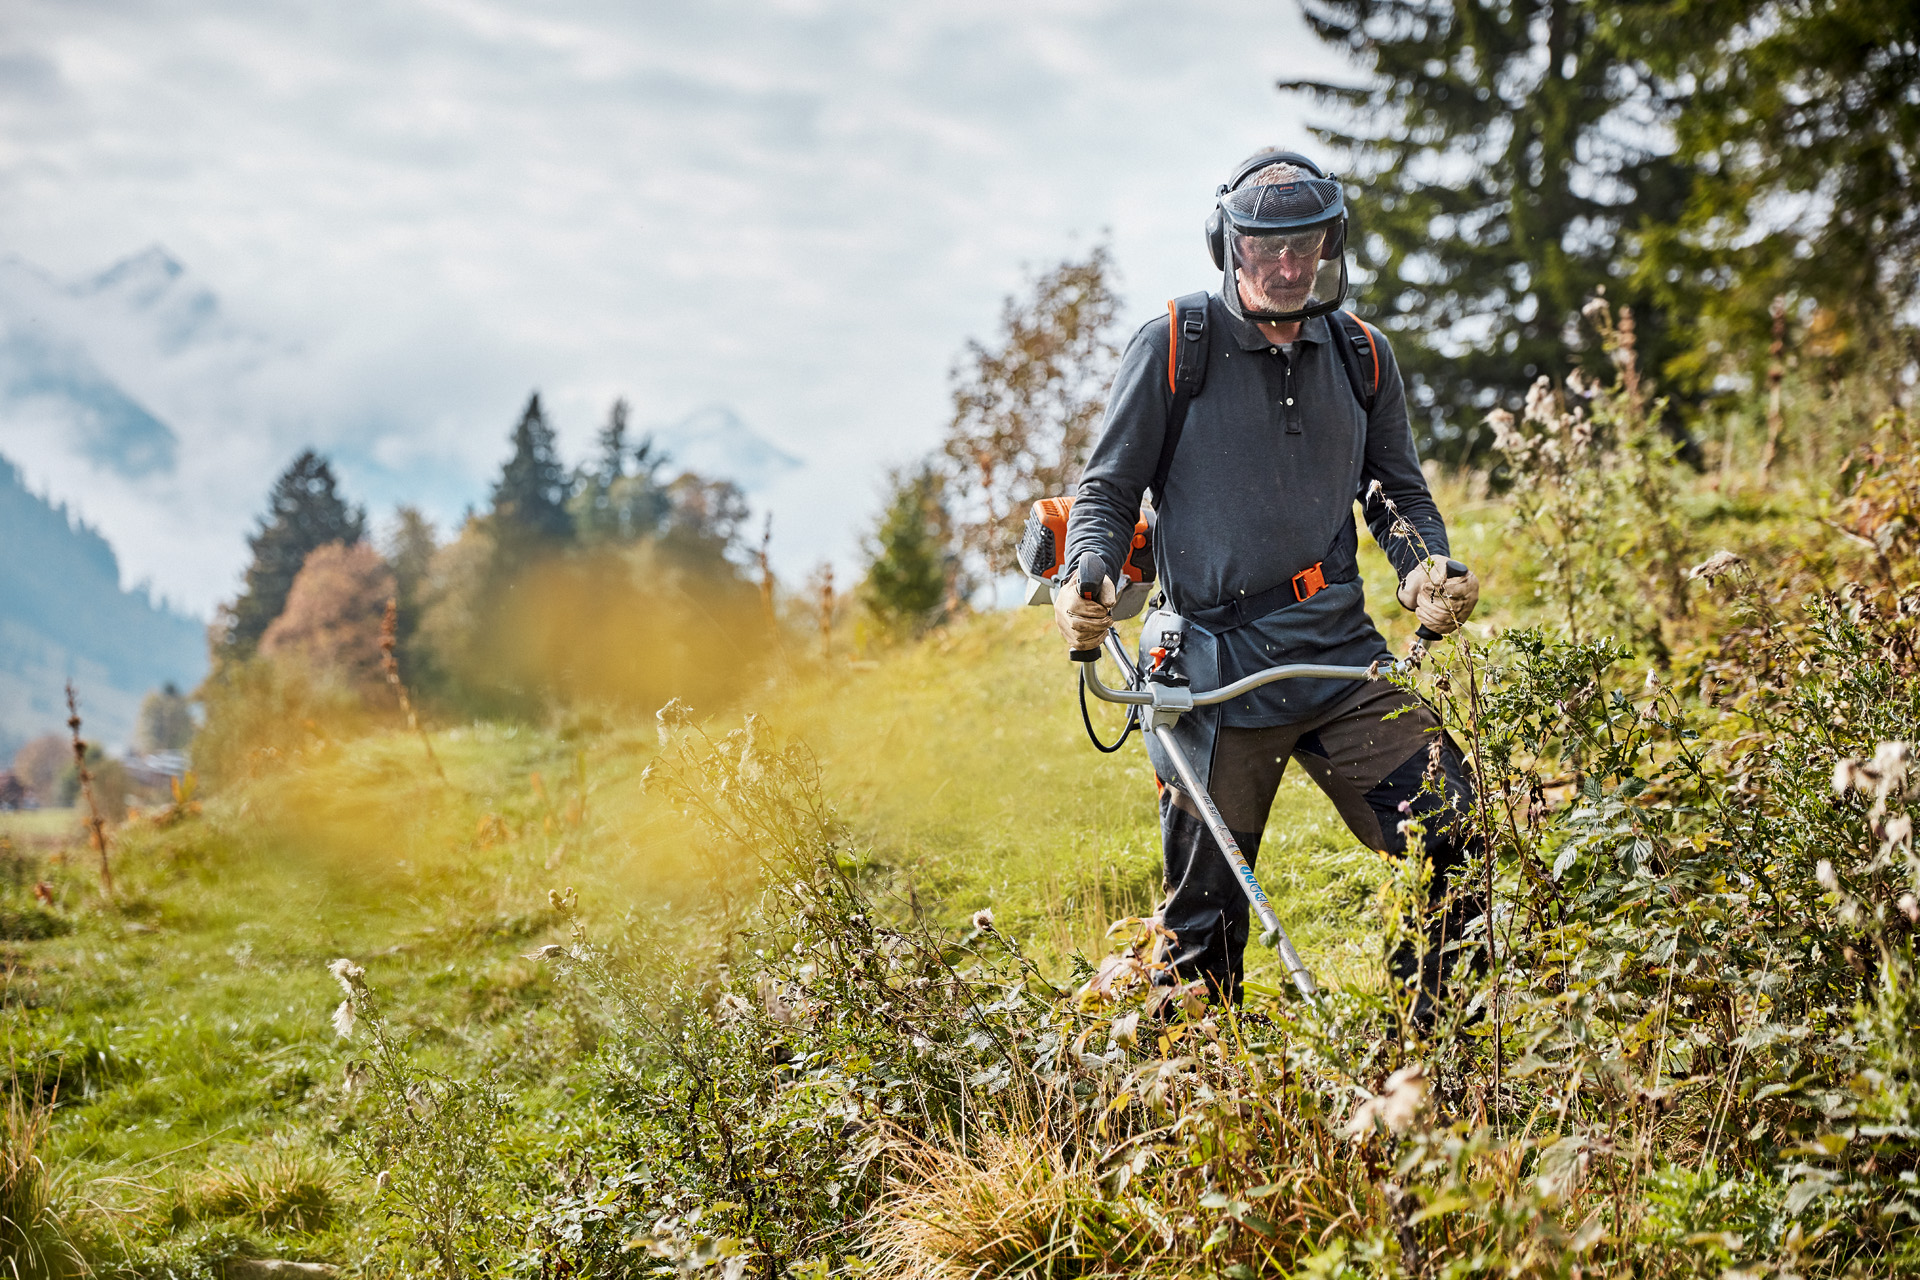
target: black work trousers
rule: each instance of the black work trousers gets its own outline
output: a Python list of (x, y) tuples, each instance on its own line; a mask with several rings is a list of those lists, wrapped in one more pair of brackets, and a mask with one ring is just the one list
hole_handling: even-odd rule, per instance
[[(1467, 883), (1478, 842), (1470, 834), (1471, 785), (1460, 749), (1442, 729), (1434, 711), (1410, 692), (1386, 682), (1365, 682), (1310, 722), (1265, 728), (1222, 728), (1217, 735), (1209, 785), (1214, 801), (1250, 863), (1257, 863), (1261, 835), (1289, 759), (1297, 760), (1334, 804), (1355, 837), (1370, 848), (1401, 856), (1407, 849), (1402, 823), (1419, 822), (1432, 871), (1429, 898), (1419, 925), (1430, 945), (1424, 967), (1410, 940), (1389, 960), (1393, 975), (1406, 983), (1421, 969), (1414, 1019), (1430, 1027), (1443, 982), (1459, 957), (1466, 927), (1485, 911)], [(1205, 980), (1213, 1000), (1241, 1001), (1250, 904), (1192, 801), (1175, 785), (1166, 785), (1160, 794), (1166, 888), (1163, 922), (1177, 937), (1171, 957), (1179, 981)]]

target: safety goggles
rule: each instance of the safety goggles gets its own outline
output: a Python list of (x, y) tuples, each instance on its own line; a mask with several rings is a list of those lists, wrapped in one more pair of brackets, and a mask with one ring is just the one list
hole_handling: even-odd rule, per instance
[(1324, 226), (1297, 232), (1258, 234), (1239, 233), (1235, 238), (1240, 254), (1253, 262), (1272, 262), (1287, 254), (1296, 259), (1318, 259), (1326, 240), (1328, 229)]

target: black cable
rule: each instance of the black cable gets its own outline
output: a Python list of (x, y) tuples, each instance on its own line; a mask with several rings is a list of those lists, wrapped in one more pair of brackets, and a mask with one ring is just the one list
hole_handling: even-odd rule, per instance
[(1139, 728), (1139, 709), (1137, 705), (1129, 705), (1126, 723), (1120, 736), (1112, 745), (1102, 744), (1092, 725), (1087, 705), (1086, 682), (1082, 679), (1078, 682), (1080, 707), (1084, 726), (1091, 741), (1100, 752), (1110, 754), (1119, 751), (1130, 735)]

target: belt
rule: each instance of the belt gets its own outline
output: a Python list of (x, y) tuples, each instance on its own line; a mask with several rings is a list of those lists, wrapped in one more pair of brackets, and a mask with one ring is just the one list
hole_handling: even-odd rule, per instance
[(1183, 612), (1185, 616), (1216, 634), (1243, 626), (1298, 603), (1305, 602), (1331, 585), (1324, 576), (1323, 562), (1318, 562), (1277, 586), (1252, 594), (1233, 598), (1219, 605)]

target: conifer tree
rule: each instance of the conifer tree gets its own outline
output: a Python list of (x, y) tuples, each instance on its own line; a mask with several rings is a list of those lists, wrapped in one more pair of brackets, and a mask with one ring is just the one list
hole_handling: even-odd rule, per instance
[(190, 743), (196, 728), (188, 698), (171, 682), (166, 682), (159, 688), (148, 693), (141, 703), (137, 723), (135, 745), (144, 753), (183, 751)]
[(604, 484), (609, 485), (624, 476), (626, 460), (626, 437), (629, 407), (624, 398), (617, 398), (610, 409), (607, 422), (599, 434), (601, 457), (598, 474)]
[(1371, 75), (1359, 85), (1297, 80), (1279, 82), (1340, 109), (1340, 122), (1313, 130), (1350, 162), (1356, 205), (1354, 254), (1371, 278), (1358, 290), (1359, 309), (1391, 333), (1413, 339), (1396, 344), (1422, 449), (1457, 459), (1474, 450), (1481, 417), (1496, 403), (1515, 408), (1535, 377), (1566, 373), (1566, 345), (1582, 304), (1603, 284), (1614, 301), (1634, 304), (1643, 366), (1659, 371), (1677, 349), (1668, 321), (1646, 292), (1628, 286), (1630, 238), (1643, 226), (1672, 226), (1690, 194), (1690, 174), (1654, 125), (1670, 107), (1639, 49), (1619, 38), (1620, 10), (1593, 0), (1304, 0), (1303, 12), (1314, 33), (1347, 51)]
[(273, 485), (267, 511), (249, 542), (253, 557), (242, 592), (225, 612), (226, 628), (216, 647), (222, 660), (251, 657), (269, 626), (282, 612), (295, 578), (311, 553), (320, 546), (336, 542), (351, 546), (360, 542), (365, 532), (365, 510), (350, 506), (340, 497), (329, 460), (310, 449), (303, 451)]
[(534, 392), (512, 434), (513, 451), (492, 494), (492, 521), (501, 544), (519, 551), (540, 544), (557, 544), (569, 540), (574, 528), (565, 506), (571, 487), (558, 456), (554, 434), (544, 415), (538, 392)]
[(1757, 373), (1766, 361), (1775, 298), (1817, 306), (1814, 324), (1828, 331), (1826, 347), (1859, 355), (1882, 345), (1915, 343), (1911, 309), (1920, 288), (1920, 5), (1857, 0), (1778, 4), (1760, 0), (1681, 0), (1643, 10), (1626, 8), (1620, 37), (1644, 47), (1672, 102), (1686, 107), (1670, 111), (1678, 156), (1696, 168), (1692, 197), (1678, 226), (1653, 229), (1640, 253), (1639, 277), (1674, 309), (1706, 318), (1690, 360), (1705, 374), (1725, 355)]
[(915, 471), (893, 474), (888, 499), (869, 543), (867, 572), (861, 596), (874, 616), (890, 631), (915, 634), (938, 620), (948, 594), (949, 571), (952, 564), (950, 522), (943, 503), (941, 477), (925, 464)]

